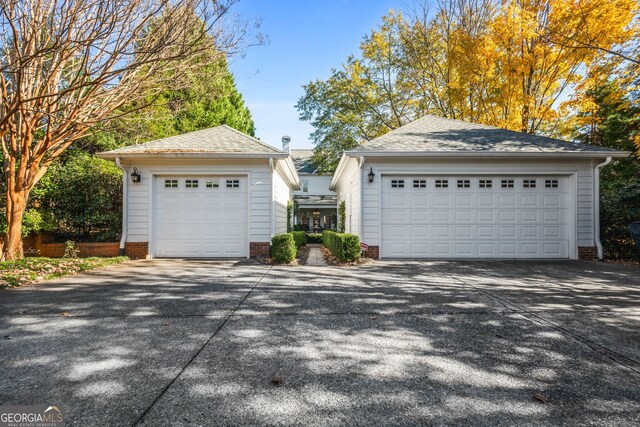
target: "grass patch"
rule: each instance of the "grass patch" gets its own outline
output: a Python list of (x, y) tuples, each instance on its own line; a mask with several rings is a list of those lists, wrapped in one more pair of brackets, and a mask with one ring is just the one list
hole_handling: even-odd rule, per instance
[(124, 262), (130, 259), (124, 256), (107, 258), (100, 257), (82, 258), (55, 258), (33, 257), (24, 258), (20, 260), (0, 262), (0, 288), (21, 286), (30, 284), (45, 280), (48, 280), (76, 274), (80, 272)]

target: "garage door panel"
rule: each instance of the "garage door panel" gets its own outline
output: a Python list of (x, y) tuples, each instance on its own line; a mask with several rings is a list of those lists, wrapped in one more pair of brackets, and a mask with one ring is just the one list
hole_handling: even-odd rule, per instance
[(493, 255), (496, 251), (496, 243), (485, 242), (483, 243), (478, 243), (477, 246), (477, 252), (480, 257), (489, 257)]
[(477, 216), (478, 222), (485, 222), (492, 223), (494, 220), (495, 216), (497, 212), (495, 211), (482, 210), (478, 210), (477, 212)]
[(450, 203), (451, 197), (447, 195), (437, 195), (433, 197), (433, 204), (434, 206), (443, 207), (450, 207), (451, 203), (451, 201)]
[(512, 195), (502, 195), (500, 196), (499, 197), (499, 204), (500, 206), (509, 207), (514, 207), (516, 204), (516, 197)]
[(473, 198), (471, 195), (456, 195), (454, 201), (455, 199), (455, 206), (458, 207), (462, 207), (466, 206), (468, 207), (472, 206), (472, 202)]
[(503, 211), (499, 211), (499, 219), (501, 223), (511, 223), (516, 222), (516, 211), (514, 210), (501, 210)]
[(456, 243), (455, 246), (455, 254), (459, 256), (472, 256), (473, 254), (473, 244), (471, 243)]
[(542, 233), (543, 237), (548, 238), (559, 238), (561, 235), (561, 227), (557, 226), (544, 226), (543, 228), (542, 226), (543, 231)]
[[(226, 188), (227, 178), (201, 177), (157, 177), (154, 189), (154, 225), (153, 229), (154, 255), (160, 257), (247, 257), (247, 198), (246, 177), (231, 177), (232, 182), (237, 181), (238, 187)], [(218, 187), (212, 187), (217, 180)]]
[(433, 218), (435, 223), (448, 223), (451, 212), (450, 210), (446, 210), (436, 209), (438, 210), (434, 210), (434, 214)]
[(546, 195), (542, 197), (543, 202), (543, 206), (546, 208), (555, 208), (560, 207), (561, 203), (560, 199), (561, 200), (559, 195)]
[[(405, 188), (391, 188), (390, 181), (399, 177), (382, 176), (382, 230), (381, 257), (490, 258), (568, 258), (570, 224), (569, 207), (569, 179), (561, 176), (538, 178), (511, 176), (495, 178), (446, 176), (442, 177), (424, 176), (404, 177), (405, 183), (415, 180), (426, 180), (426, 186), (416, 188), (405, 184)], [(448, 187), (438, 186), (436, 180), (448, 180)]]
[(496, 228), (493, 226), (477, 226), (475, 227), (476, 231), (476, 237), (479, 239), (491, 239), (495, 238), (497, 234), (496, 232)]
[(431, 236), (435, 239), (442, 238), (448, 238), (450, 235), (450, 231), (451, 227), (447, 225), (442, 226), (438, 225), (434, 225), (432, 228), (433, 232), (433, 236)]
[(540, 234), (538, 226), (522, 226), (520, 229), (521, 233), (522, 238), (534, 238)]
[(477, 198), (477, 206), (480, 207), (493, 207), (495, 202), (494, 201), (494, 197), (491, 195), (479, 195)]
[(470, 210), (457, 208), (454, 212), (454, 216), (456, 223), (467, 222), (471, 222), (473, 217), (473, 212)]
[(499, 243), (498, 248), (499, 246), (499, 250), (498, 253), (503, 254), (506, 256), (511, 256), (515, 257), (516, 255), (516, 243), (511, 242), (513, 243)]
[(454, 234), (456, 238), (472, 238), (473, 236), (473, 228), (469, 226), (455, 226), (454, 229)]

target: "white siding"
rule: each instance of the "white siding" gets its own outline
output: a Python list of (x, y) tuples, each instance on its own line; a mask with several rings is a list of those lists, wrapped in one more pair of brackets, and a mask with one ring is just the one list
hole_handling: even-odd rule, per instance
[(271, 208), (272, 204), (271, 185), (271, 173), (267, 160), (226, 161), (222, 160), (171, 160), (161, 159), (154, 161), (133, 160), (122, 161), (127, 170), (127, 179), (135, 166), (141, 175), (141, 182), (135, 185), (129, 181), (127, 210), (128, 220), (127, 242), (148, 242), (150, 238), (149, 234), (150, 214), (151, 192), (152, 174), (159, 175), (192, 175), (215, 174), (222, 175), (227, 174), (246, 175), (250, 178), (249, 195), (249, 242), (269, 242), (271, 235)]
[(290, 188), (277, 170), (275, 170), (273, 175), (274, 177), (274, 195), (275, 227), (275, 234), (278, 234), (287, 232), (287, 205), (290, 199)]
[(345, 232), (353, 234), (359, 235), (360, 213), (360, 197), (359, 193), (360, 187), (360, 171), (357, 160), (349, 158), (348, 163), (342, 175), (337, 187), (338, 199), (338, 203), (344, 201), (346, 214)]
[[(348, 184), (354, 180), (353, 171), (359, 171), (359, 183), (362, 187), (362, 241), (370, 245), (380, 245), (380, 207), (381, 175), (393, 173), (412, 173), (435, 174), (439, 172), (444, 174), (469, 173), (524, 174), (528, 173), (537, 174), (545, 172), (575, 176), (571, 179), (575, 188), (576, 241), (578, 246), (595, 246), (593, 228), (594, 223), (593, 212), (593, 163), (588, 160), (562, 161), (547, 160), (543, 161), (527, 160), (511, 160), (507, 161), (491, 160), (486, 161), (476, 160), (459, 160), (455, 161), (440, 159), (422, 160), (418, 159), (382, 160), (367, 158), (362, 169), (358, 169), (356, 160), (352, 159), (337, 185), (342, 200), (348, 200), (349, 193), (356, 191), (357, 186)], [(376, 176), (373, 183), (368, 183), (367, 175), (371, 166)]]
[(594, 200), (593, 196), (594, 184), (594, 170), (592, 165), (586, 165), (577, 171), (577, 242), (578, 246), (595, 246), (594, 227)]
[(300, 174), (299, 176), (303, 188), (306, 181), (308, 190), (309, 191), (304, 192), (302, 187), (300, 190), (295, 191), (295, 195), (321, 195), (335, 195), (335, 192), (329, 190), (330, 184), (331, 184), (332, 176), (328, 175), (320, 175)]

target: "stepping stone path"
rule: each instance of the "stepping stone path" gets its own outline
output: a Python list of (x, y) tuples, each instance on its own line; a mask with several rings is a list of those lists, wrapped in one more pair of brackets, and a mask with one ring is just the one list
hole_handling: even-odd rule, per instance
[(307, 246), (309, 249), (309, 254), (305, 265), (312, 266), (326, 266), (327, 264), (325, 260), (321, 249), (323, 245), (319, 244), (308, 244)]

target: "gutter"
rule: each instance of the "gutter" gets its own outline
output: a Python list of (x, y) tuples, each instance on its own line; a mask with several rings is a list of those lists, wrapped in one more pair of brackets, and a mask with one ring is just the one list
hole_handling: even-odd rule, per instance
[(97, 156), (104, 159), (113, 160), (117, 158), (128, 158), (147, 159), (170, 158), (199, 159), (262, 159), (271, 158), (283, 159), (289, 156), (287, 153), (270, 153), (266, 154), (260, 153), (221, 153), (183, 152), (131, 153), (124, 152), (120, 153), (116, 152), (102, 152), (97, 154)]
[(481, 152), (465, 151), (366, 151), (347, 151), (343, 154), (350, 157), (358, 157), (362, 156), (371, 157), (419, 157), (458, 158), (462, 157), (467, 158), (480, 158), (493, 157), (516, 158), (561, 158), (565, 157), (578, 158), (601, 158), (605, 156), (620, 158), (626, 158), (633, 153), (627, 151), (593, 152), (574, 151), (554, 152), (505, 152), (485, 151)]
[(594, 232), (595, 242), (597, 250), (597, 257), (600, 261), (604, 260), (604, 255), (603, 248), (600, 237), (600, 187), (600, 168), (607, 165), (611, 163), (612, 159), (612, 156), (608, 156), (605, 161), (595, 166), (594, 187)]
[(275, 234), (275, 183), (274, 174), (276, 166), (273, 158), (269, 158), (269, 166), (271, 174), (270, 179), (271, 177), (271, 234), (271, 238), (273, 238)]
[[(359, 208), (358, 217), (358, 237), (361, 241), (363, 237), (363, 179), (364, 181), (363, 172), (363, 167), (365, 162), (365, 158), (363, 155), (358, 158), (358, 204)], [(380, 229), (380, 233), (382, 232)]]
[(120, 242), (119, 247), (119, 253), (121, 256), (125, 254), (125, 244), (127, 236), (128, 218), (128, 206), (127, 201), (128, 197), (128, 185), (127, 172), (126, 168), (121, 165), (120, 157), (116, 157), (115, 160), (116, 165), (123, 171), (123, 185), (122, 216), (122, 230)]

